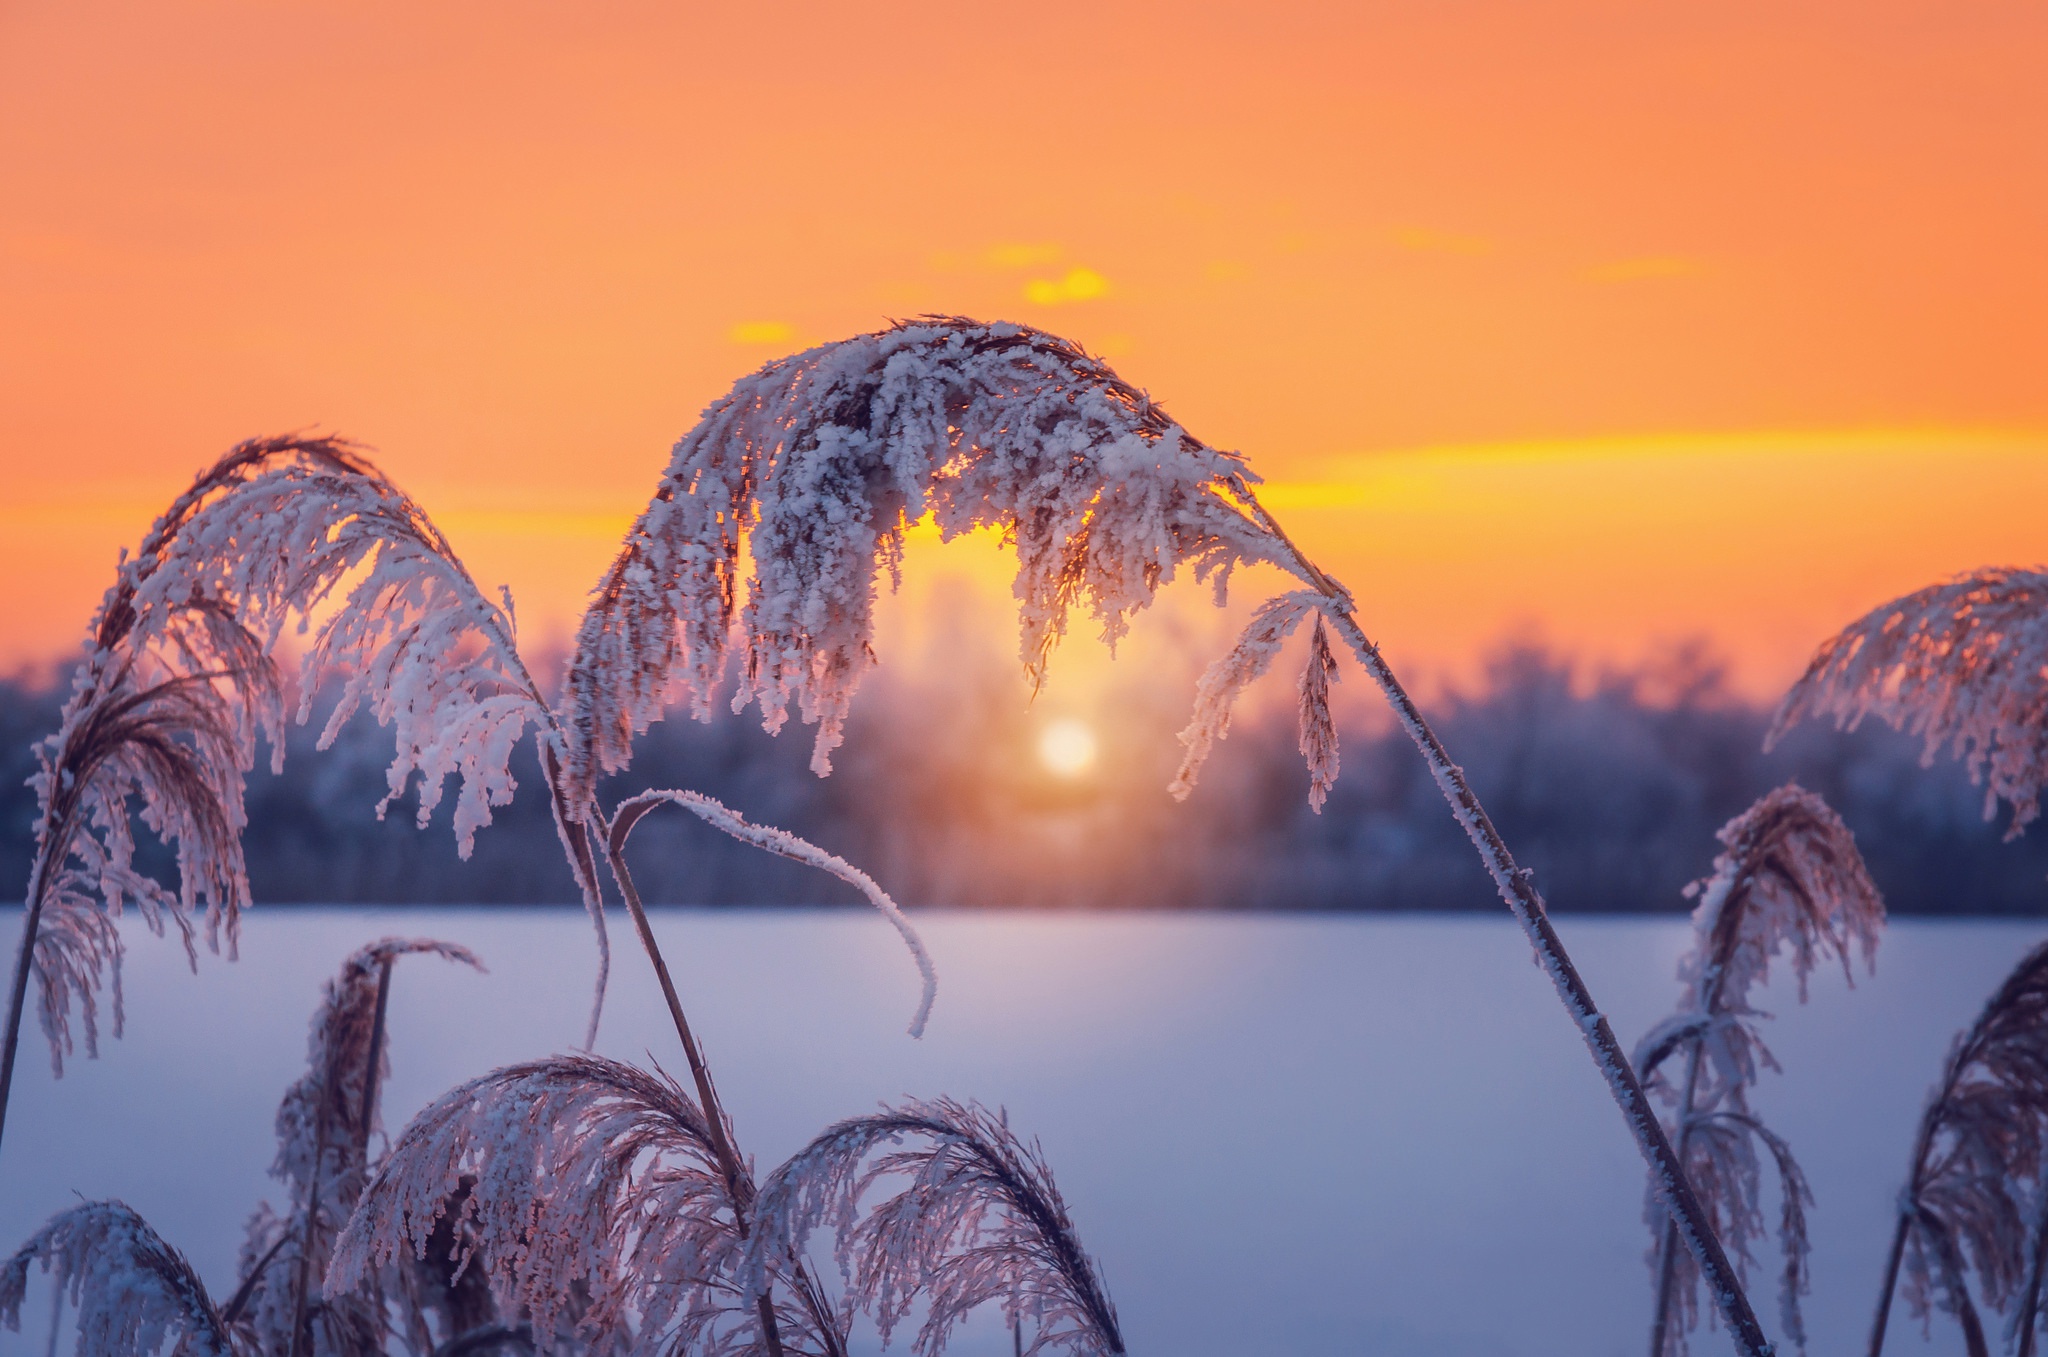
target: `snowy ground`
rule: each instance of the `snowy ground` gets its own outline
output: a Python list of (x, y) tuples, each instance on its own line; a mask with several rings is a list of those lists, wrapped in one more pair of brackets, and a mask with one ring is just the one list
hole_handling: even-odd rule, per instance
[[(1087, 1243), (1101, 1259), (1134, 1353), (1243, 1357), (1316, 1352), (1455, 1355), (1640, 1353), (1648, 1319), (1640, 1161), (1569, 1023), (1505, 917), (1212, 917), (919, 914), (942, 982), (928, 1037), (907, 1039), (916, 973), (884, 923), (861, 913), (663, 911), (655, 920), (746, 1146), (765, 1168), (827, 1122), (898, 1095), (947, 1093), (1008, 1106), (1013, 1124), (1040, 1137)], [(436, 1092), (487, 1067), (568, 1047), (582, 1032), (595, 957), (580, 913), (467, 909), (266, 909), (248, 918), (239, 964), (204, 957), (194, 980), (174, 944), (131, 933), (127, 1038), (53, 1083), (40, 1047), (26, 1045), (0, 1165), (0, 1248), (80, 1196), (124, 1198), (190, 1254), (218, 1295), (229, 1291), (241, 1220), (266, 1190), (274, 1102), (296, 1071), (319, 982), (358, 944), (388, 934), (438, 936), (472, 945), (493, 969), (481, 978), (427, 959), (401, 962), (390, 1008), (395, 1067), (386, 1108), (393, 1127)], [(1861, 1344), (1914, 1118), (1949, 1038), (2043, 928), (2039, 923), (1896, 923), (1870, 980), (1822, 976), (1803, 1010), (1788, 983), (1772, 989), (1772, 1043), (1787, 1073), (1766, 1078), (1757, 1103), (1800, 1154), (1819, 1200), (1809, 1326), (1817, 1354)], [(1684, 929), (1675, 922), (1565, 918), (1563, 933), (1626, 1044), (1671, 1006)], [(618, 919), (614, 980), (600, 1050), (681, 1066), (647, 967)], [(1912, 1324), (1894, 1324), (1897, 1353), (1960, 1350), (1938, 1322), (1931, 1350)], [(44, 1307), (31, 1297), (29, 1333), (0, 1336), (0, 1351), (34, 1351)], [(955, 1353), (1007, 1351), (991, 1330)], [(1728, 1351), (1723, 1336), (1701, 1335), (1697, 1352)], [(1767, 1259), (1758, 1306), (1774, 1315)], [(17, 912), (0, 920), (11, 961)]]

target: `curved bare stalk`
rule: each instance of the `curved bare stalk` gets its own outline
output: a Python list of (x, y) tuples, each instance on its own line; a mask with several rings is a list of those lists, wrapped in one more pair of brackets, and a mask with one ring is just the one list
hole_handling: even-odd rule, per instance
[(647, 813), (663, 803), (676, 805), (744, 843), (821, 870), (855, 887), (896, 930), (915, 960), (922, 984), (919, 1005), (908, 1028), (908, 1035), (921, 1038), (935, 999), (937, 980), (934, 967), (919, 935), (890, 896), (864, 871), (798, 836), (774, 827), (753, 823), (715, 799), (696, 792), (666, 789), (645, 791), (617, 805), (612, 817), (611, 839), (620, 853), (629, 834)]
[(1334, 626), (1387, 699), (1495, 883), (1497, 891), (1527, 935), (1537, 959), (1582, 1036), (1648, 1166), (1655, 1194), (1670, 1212), (1677, 1233), (1694, 1260), (1738, 1346), (1749, 1357), (1764, 1357), (1772, 1351), (1734, 1268), (1628, 1058), (1553, 926), (1531, 872), (1519, 867), (1464, 776), (1356, 618), (1349, 593), (1316, 566), (1292, 542), (1269, 512), (1252, 498), (1249, 507), (1286, 548), (1302, 574), (1325, 599)]
[[(707, 1064), (687, 1019), (672, 976), (654, 935), (623, 850), (639, 820), (664, 802), (678, 804), (725, 828), (715, 814), (737, 825), (762, 833), (716, 802), (690, 793), (650, 792), (623, 802), (614, 813), (605, 837), (608, 865), (655, 973), (688, 1064), (704, 1114), (706, 1138), (734, 1203), (740, 1236), (744, 1239), (755, 1192), (752, 1177), (732, 1140), (730, 1125)], [(831, 1309), (802, 1260), (793, 1255), (788, 1259), (791, 1282), (815, 1329), (833, 1349), (829, 1357), (844, 1357), (838, 1350), (840, 1326), (831, 1320)], [(773, 1300), (765, 1287), (756, 1299), (762, 1331), (772, 1357), (782, 1357), (783, 1348)], [(928, 985), (919, 1020), (929, 1008), (929, 962), (905, 921), (901, 923), (927, 974)], [(823, 858), (831, 858), (792, 835), (777, 830), (766, 831)], [(813, 862), (811, 857), (789, 850), (786, 855)], [(830, 859), (850, 871), (867, 878), (836, 858)], [(750, 843), (756, 840), (729, 829)]]

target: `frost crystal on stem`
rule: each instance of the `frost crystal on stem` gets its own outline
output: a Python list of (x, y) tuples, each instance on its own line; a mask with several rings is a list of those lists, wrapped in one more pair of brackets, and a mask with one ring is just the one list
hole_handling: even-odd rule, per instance
[(336, 1236), (356, 1208), (370, 1163), (370, 1141), (378, 1127), (377, 1090), (389, 1065), (389, 1045), (384, 1039), (384, 1006), (393, 962), (403, 955), (430, 954), (482, 970), (476, 957), (460, 945), (425, 939), (386, 938), (354, 952), (327, 985), (310, 1027), (306, 1072), (286, 1091), (275, 1118), (278, 1148), (270, 1173), (289, 1189), (289, 1208), (282, 1216), (263, 1206), (250, 1220), (241, 1259), (249, 1282), (241, 1324), (262, 1351), (320, 1356), (380, 1350), (388, 1328), (383, 1298), (329, 1297), (318, 1290)]

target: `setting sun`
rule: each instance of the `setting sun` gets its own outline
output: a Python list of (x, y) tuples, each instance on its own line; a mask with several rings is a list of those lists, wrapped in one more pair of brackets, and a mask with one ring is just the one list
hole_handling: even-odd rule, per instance
[(1082, 721), (1071, 718), (1062, 718), (1047, 725), (1040, 735), (1037, 744), (1038, 757), (1047, 770), (1061, 777), (1072, 778), (1080, 777), (1092, 768), (1097, 758), (1097, 742), (1093, 731)]

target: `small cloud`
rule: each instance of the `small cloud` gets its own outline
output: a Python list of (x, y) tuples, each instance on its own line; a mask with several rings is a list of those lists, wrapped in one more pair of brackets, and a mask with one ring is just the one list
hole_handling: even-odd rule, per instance
[(1096, 271), (1083, 267), (1070, 269), (1060, 280), (1034, 279), (1025, 284), (1024, 295), (1027, 301), (1039, 305), (1055, 305), (1093, 300), (1106, 294), (1109, 288), (1108, 281)]
[(1584, 275), (1588, 280), (1604, 282), (1627, 282), (1689, 276), (1702, 271), (1701, 261), (1683, 256), (1648, 256), (1607, 262), (1585, 270)]
[(1495, 243), (1489, 238), (1475, 234), (1440, 231), (1421, 227), (1397, 228), (1392, 234), (1393, 241), (1403, 249), (1415, 252), (1475, 256), (1491, 253)]
[(794, 327), (788, 323), (776, 321), (749, 321), (736, 324), (729, 329), (727, 337), (730, 342), (741, 345), (771, 345), (787, 343), (794, 337)]
[(1230, 281), (1243, 279), (1249, 276), (1249, 268), (1240, 262), (1225, 260), (1214, 260), (1204, 266), (1204, 277), (1211, 281)]
[(1047, 266), (1057, 263), (1065, 253), (1060, 245), (1045, 243), (1005, 243), (996, 245), (987, 250), (984, 257), (987, 263), (1001, 269), (1021, 269)]
[(1107, 358), (1120, 359), (1128, 356), (1134, 351), (1135, 341), (1131, 335), (1123, 333), (1103, 335), (1093, 347), (1096, 353)]

